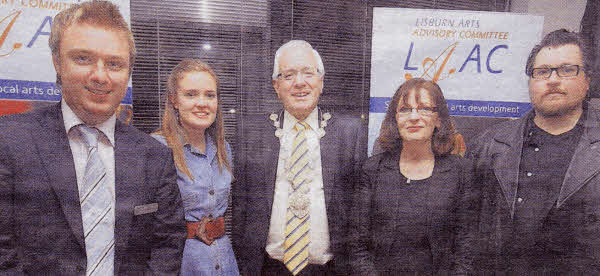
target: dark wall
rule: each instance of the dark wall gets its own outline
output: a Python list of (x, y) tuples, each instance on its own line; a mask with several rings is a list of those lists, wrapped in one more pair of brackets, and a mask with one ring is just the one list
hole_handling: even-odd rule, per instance
[[(302, 39), (308, 41), (321, 54), (326, 72), (324, 84), (324, 93), (321, 99), (321, 106), (338, 111), (342, 111), (367, 120), (369, 116), (371, 37), (373, 7), (391, 7), (476, 10), (489, 11), (503, 11), (508, 10), (505, 1), (380, 1), (328, 1), (300, 0), (298, 1), (271, 1), (271, 54), (270, 58), (271, 64), (275, 50), (284, 43), (292, 39)], [(463, 134), (467, 141), (482, 129), (507, 119), (459, 117), (454, 119), (459, 131)]]
[[(310, 0), (281, 0), (217, 1), (211, 13), (219, 14), (218, 19), (207, 22), (197, 10), (200, 4), (191, 0), (167, 0), (161, 1), (131, 0), (132, 26), (139, 54), (133, 71), (134, 111), (134, 126), (150, 133), (159, 127), (166, 81), (171, 69), (183, 58), (192, 57), (203, 59), (213, 67), (221, 80), (222, 96), (226, 125), (226, 137), (233, 147), (235, 156), (257, 154), (248, 150), (248, 146), (261, 142), (258, 134), (268, 130), (261, 129), (260, 122), (267, 119), (263, 114), (278, 110), (281, 106), (271, 85), (271, 76), (274, 53), (279, 46), (292, 39), (302, 39), (310, 42), (322, 56), (326, 72), (321, 106), (368, 120), (369, 104), (372, 13), (373, 7), (392, 7), (497, 11), (507, 11), (506, 1), (487, 0), (433, 1), (334, 0), (330, 1)], [(482, 129), (502, 119), (470, 118), (455, 118), (459, 131), (463, 133), (467, 141)], [(213, 46), (210, 50), (202, 49), (207, 42)], [(240, 16), (232, 12), (236, 9), (242, 11)]]

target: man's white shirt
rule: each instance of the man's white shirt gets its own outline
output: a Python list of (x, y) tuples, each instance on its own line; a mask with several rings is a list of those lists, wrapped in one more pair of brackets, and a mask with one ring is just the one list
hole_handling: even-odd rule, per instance
[[(331, 260), (333, 256), (329, 249), (330, 243), (324, 193), (321, 161), (320, 140), (316, 130), (319, 130), (318, 108), (315, 108), (304, 121), (312, 128), (306, 132), (306, 134), (310, 157), (310, 163), (313, 170), (314, 176), (310, 185), (310, 209), (309, 213), (310, 217), (309, 221), (310, 225), (309, 235), (310, 239), (309, 252), (309, 263), (316, 264), (324, 264)], [(287, 175), (288, 171), (285, 167), (285, 163), (289, 156), (292, 147), (293, 139), (297, 132), (294, 127), (298, 120), (288, 112), (284, 110), (283, 135), (280, 140), (280, 147), (278, 160), (276, 182), (269, 231), (266, 248), (267, 253), (274, 259), (283, 260), (286, 222), (286, 215), (288, 204), (288, 195), (291, 184), (288, 179)]]

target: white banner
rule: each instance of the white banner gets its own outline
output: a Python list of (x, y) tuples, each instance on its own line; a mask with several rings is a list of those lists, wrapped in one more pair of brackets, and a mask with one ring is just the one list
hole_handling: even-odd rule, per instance
[(394, 8), (373, 8), (373, 35), (372, 42), (369, 135), (369, 154), (377, 137), (389, 102), (397, 89), (406, 79), (419, 77), (435, 81), (441, 87), (449, 106), (451, 115), (499, 117), (519, 117), (530, 109), (525, 64), (530, 51), (541, 38), (543, 26), (543, 16), (507, 13)]
[[(61, 97), (61, 91), (55, 86), (56, 74), (52, 62), (51, 53), (48, 43), (53, 17), (62, 10), (69, 8), (72, 4), (82, 2), (78, 0), (0, 0), (0, 103), (0, 115), (13, 112), (8, 108), (15, 106), (29, 106), (30, 101), (59, 101)], [(121, 13), (127, 22), (130, 22), (130, 0), (112, 0), (119, 6)], [(131, 81), (123, 103), (132, 105), (131, 88)]]

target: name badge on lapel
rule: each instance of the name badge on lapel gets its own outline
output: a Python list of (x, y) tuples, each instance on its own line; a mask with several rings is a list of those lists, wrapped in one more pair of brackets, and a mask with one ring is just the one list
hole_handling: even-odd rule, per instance
[(148, 204), (136, 206), (134, 208), (134, 216), (136, 216), (151, 213), (156, 212), (158, 209), (158, 203), (150, 203), (152, 204)]

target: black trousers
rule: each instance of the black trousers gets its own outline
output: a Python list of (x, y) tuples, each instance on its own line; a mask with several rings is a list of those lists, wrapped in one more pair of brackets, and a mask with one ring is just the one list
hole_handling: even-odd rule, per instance
[[(271, 258), (268, 253), (264, 252), (264, 263), (261, 272), (262, 275), (287, 275), (291, 276), (292, 275), (282, 262)], [(336, 275), (333, 260), (332, 260), (323, 265), (309, 264), (304, 268), (296, 275), (324, 275)]]

